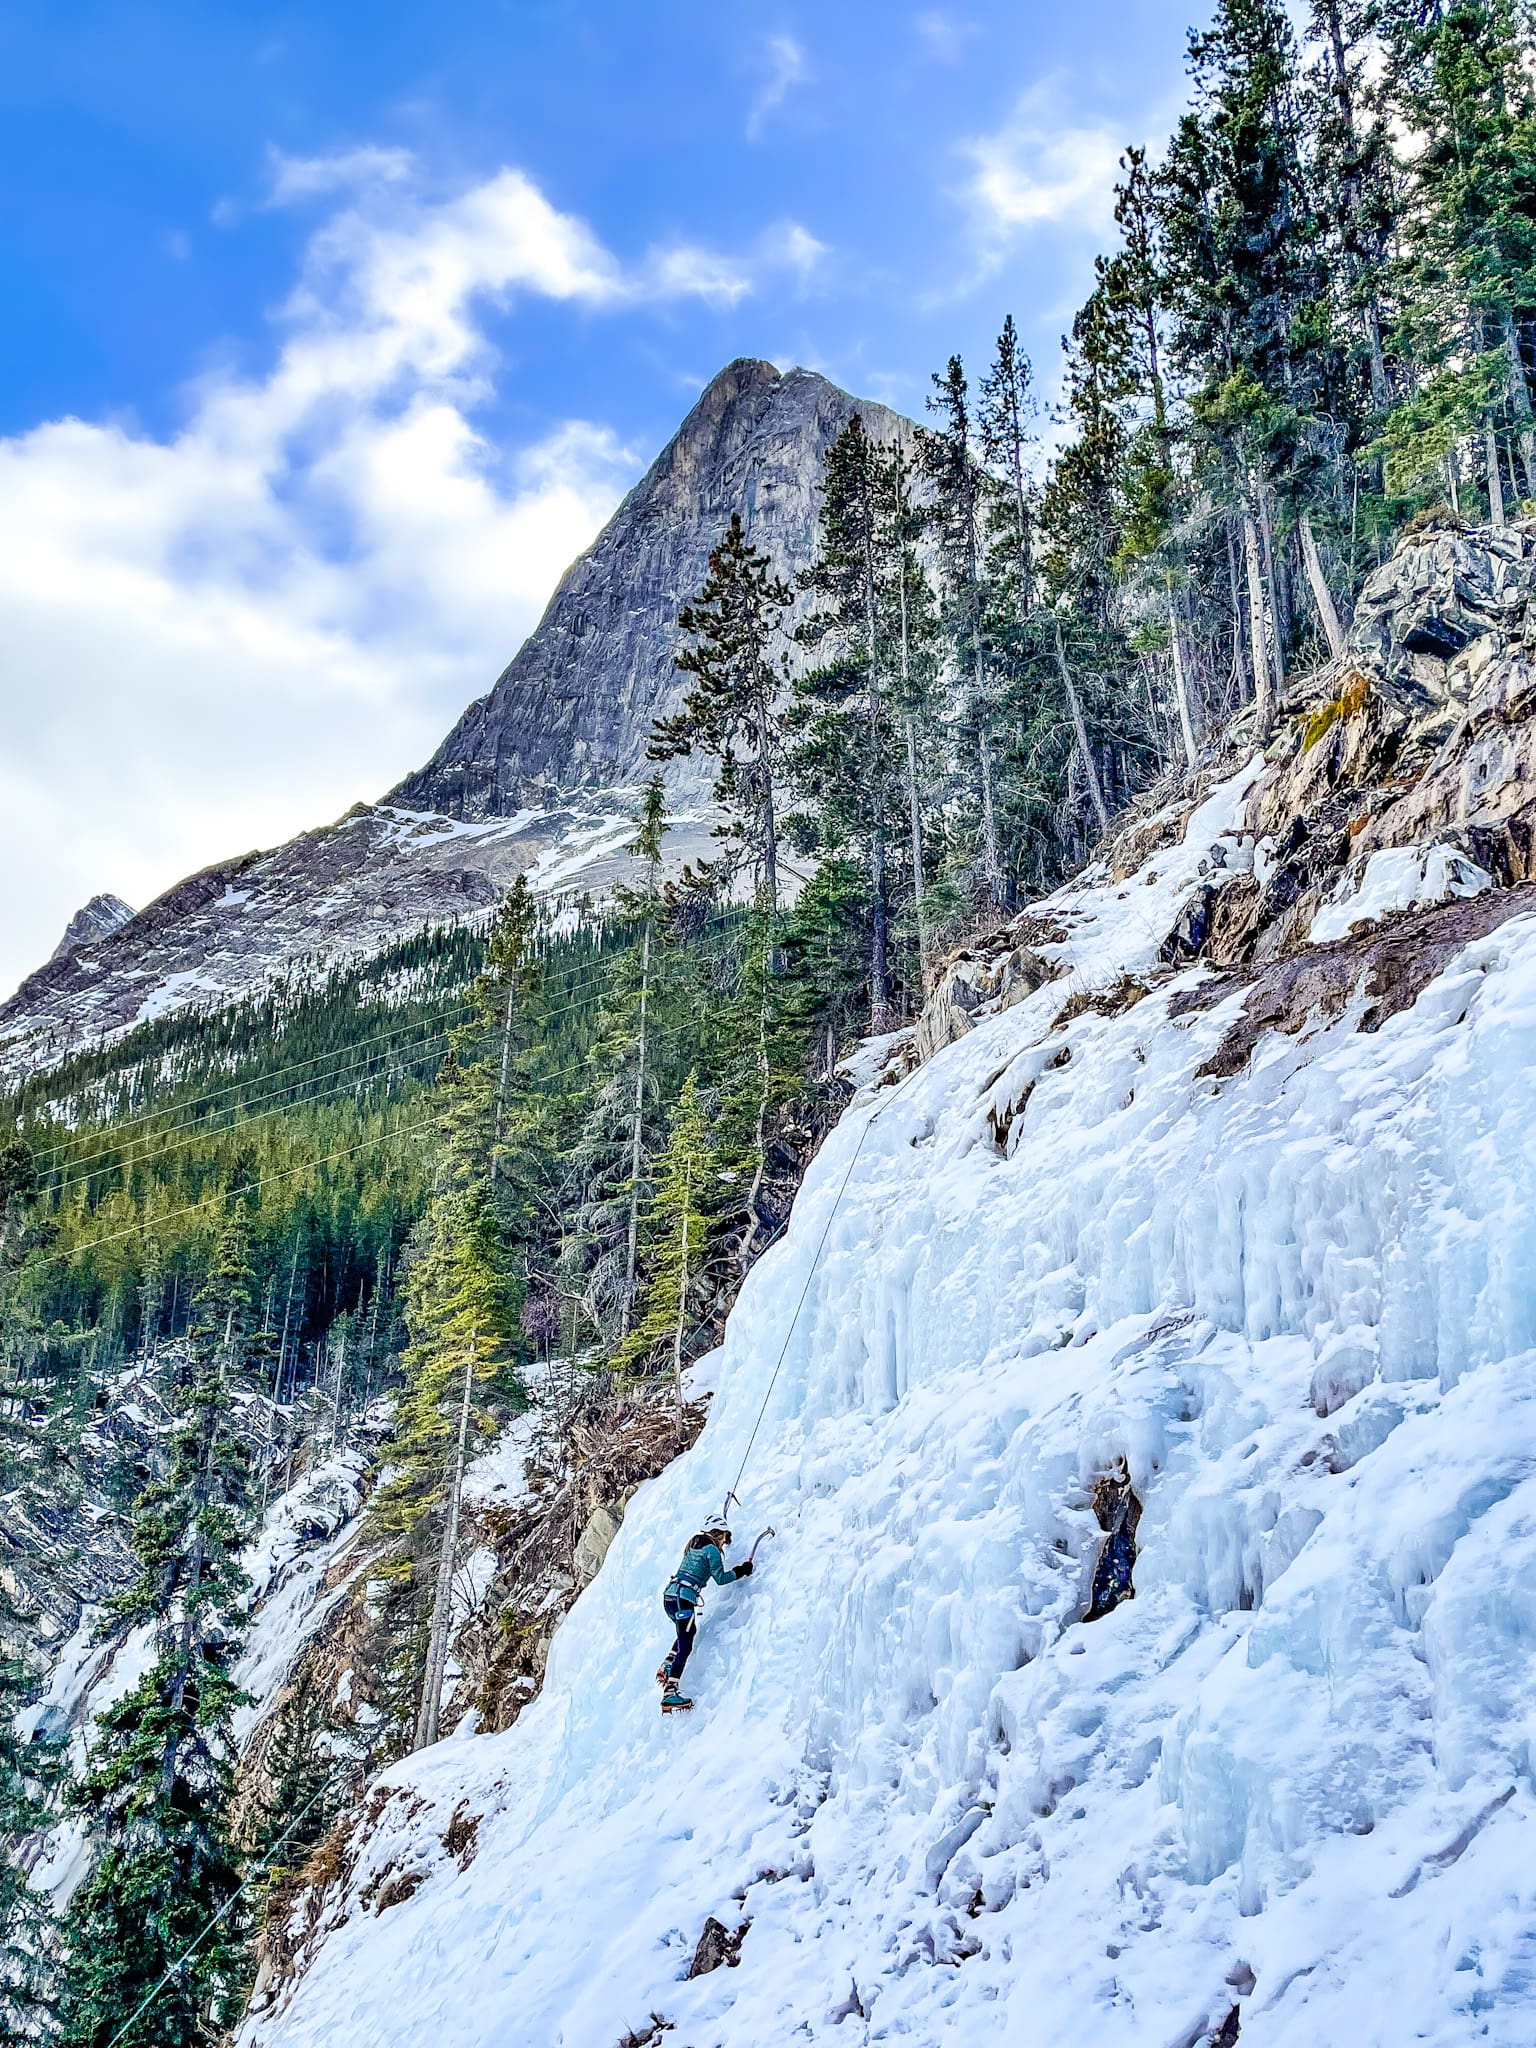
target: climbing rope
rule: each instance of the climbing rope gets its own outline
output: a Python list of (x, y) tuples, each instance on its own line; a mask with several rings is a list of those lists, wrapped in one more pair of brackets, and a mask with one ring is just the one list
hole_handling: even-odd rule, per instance
[(740, 1504), (738, 1490), (783, 1364), (814, 1280), (834, 1222), (869, 1133), (885, 1112), (922, 1069), (920, 1064), (900, 1081), (885, 1102), (881, 1103), (864, 1124), (830, 1209), (782, 1344), (761, 1405), (734, 1481), (727, 1493), (722, 1508), (722, 1519), (726, 1519), (731, 1501)]

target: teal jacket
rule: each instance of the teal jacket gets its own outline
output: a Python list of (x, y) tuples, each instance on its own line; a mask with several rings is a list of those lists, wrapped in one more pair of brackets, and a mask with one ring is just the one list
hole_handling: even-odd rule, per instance
[(672, 1584), (685, 1584), (693, 1590), (696, 1597), (709, 1582), (725, 1585), (734, 1581), (740, 1575), (736, 1569), (726, 1567), (719, 1547), (711, 1542), (701, 1548), (687, 1551)]

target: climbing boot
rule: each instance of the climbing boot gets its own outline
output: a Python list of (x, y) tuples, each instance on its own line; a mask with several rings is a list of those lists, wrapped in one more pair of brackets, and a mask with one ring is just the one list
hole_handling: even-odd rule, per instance
[(681, 1695), (675, 1684), (669, 1682), (661, 1702), (663, 1714), (691, 1710), (694, 1704), (692, 1700)]
[(670, 1660), (664, 1660), (655, 1675), (656, 1682), (665, 1689), (670, 1688), (673, 1683)]

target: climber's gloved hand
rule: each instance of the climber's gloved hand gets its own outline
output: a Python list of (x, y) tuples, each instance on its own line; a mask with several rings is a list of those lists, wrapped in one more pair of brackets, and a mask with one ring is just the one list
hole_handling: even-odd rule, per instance
[(735, 1568), (735, 1576), (739, 1579), (750, 1577), (754, 1570), (754, 1561), (750, 1558)]

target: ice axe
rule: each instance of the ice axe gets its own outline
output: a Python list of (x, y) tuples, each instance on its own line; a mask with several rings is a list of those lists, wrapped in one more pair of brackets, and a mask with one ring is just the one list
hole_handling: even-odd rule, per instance
[(763, 1540), (767, 1537), (776, 1536), (776, 1530), (773, 1525), (768, 1525), (759, 1534), (755, 1540), (749, 1553), (748, 1562), (754, 1563), (757, 1549)]

